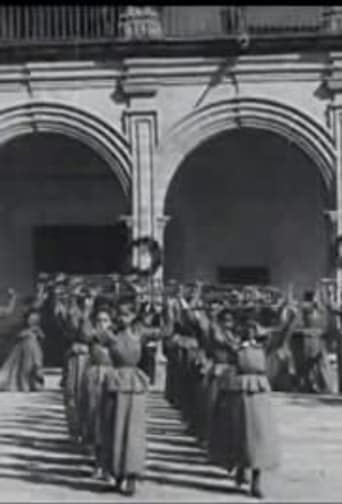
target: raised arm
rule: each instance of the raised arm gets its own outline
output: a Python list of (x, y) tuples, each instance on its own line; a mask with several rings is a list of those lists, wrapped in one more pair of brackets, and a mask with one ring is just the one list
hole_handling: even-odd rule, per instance
[(202, 284), (198, 283), (197, 287), (191, 300), (187, 302), (182, 295), (182, 292), (180, 292), (178, 297), (179, 305), (181, 309), (186, 316), (189, 321), (199, 328), (200, 332), (207, 334), (209, 330), (209, 321), (208, 317), (203, 309), (202, 294)]

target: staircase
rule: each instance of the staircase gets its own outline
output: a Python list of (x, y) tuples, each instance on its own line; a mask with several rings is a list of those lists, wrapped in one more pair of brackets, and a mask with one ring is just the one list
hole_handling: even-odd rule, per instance
[(46, 377), (46, 391), (39, 393), (2, 393), (0, 405), (0, 469), (1, 491), (0, 502), (78, 501), (95, 502), (99, 499), (103, 502), (124, 501), (164, 502), (171, 501), (204, 501), (235, 502), (236, 500), (249, 502), (254, 500), (246, 494), (236, 492), (233, 481), (228, 477), (225, 471), (208, 464), (205, 451), (199, 447), (196, 439), (189, 435), (178, 411), (168, 404), (159, 390), (151, 390), (148, 399), (148, 431), (147, 436), (148, 454), (144, 479), (139, 485), (137, 495), (133, 498), (105, 492), (103, 483), (92, 478), (92, 463), (86, 456), (76, 450), (69, 442), (62, 395), (59, 385), (60, 375), (57, 370), (49, 370)]

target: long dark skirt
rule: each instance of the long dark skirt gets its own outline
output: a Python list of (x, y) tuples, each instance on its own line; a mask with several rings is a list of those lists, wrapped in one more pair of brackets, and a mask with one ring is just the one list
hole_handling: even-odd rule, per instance
[[(212, 381), (215, 387), (212, 392), (216, 393), (211, 406), (211, 421), (208, 427), (208, 433), (209, 437), (208, 442), (208, 455), (211, 462), (215, 464), (221, 465), (228, 469), (227, 454), (231, 449), (229, 444), (233, 426), (232, 425), (232, 420), (229, 401), (229, 396), (227, 393), (227, 384), (233, 382), (236, 375), (236, 370), (234, 366), (228, 366), (224, 372), (224, 376), (219, 376), (215, 377), (215, 381)], [(222, 384), (224, 381), (224, 386), (222, 390)]]
[(64, 399), (69, 432), (71, 436), (81, 436), (81, 424), (82, 414), (81, 401), (82, 387), (84, 375), (89, 359), (89, 354), (84, 353), (82, 354), (74, 354), (69, 357), (66, 362), (64, 380)]
[(122, 392), (112, 392), (107, 394), (103, 399), (102, 431), (103, 435), (102, 450), (102, 465), (104, 470), (115, 477), (140, 476), (143, 474), (146, 454), (146, 393)]
[(215, 411), (219, 393), (220, 385), (220, 377), (214, 374), (213, 370), (211, 370), (208, 375), (207, 398), (207, 420), (206, 418), (207, 425), (207, 431), (206, 438), (209, 444), (209, 458), (210, 456), (210, 451), (211, 437), (215, 436), (216, 428), (216, 420)]
[(233, 433), (232, 419), (232, 415), (230, 410), (231, 406), (229, 402), (229, 395), (227, 391), (221, 390), (219, 392), (214, 412), (215, 422), (215, 432), (211, 431), (209, 450), (209, 458), (212, 463), (227, 469), (231, 470), (234, 464), (232, 460), (231, 446)]
[(221, 429), (224, 429), (224, 417), (226, 417), (227, 433), (222, 439), (225, 443), (223, 449), (225, 453), (220, 455), (221, 461), (227, 468), (240, 467), (260, 469), (271, 469), (276, 467), (280, 461), (280, 454), (276, 426), (271, 407), (270, 396), (269, 392), (255, 392), (255, 393), (239, 391), (240, 392), (226, 392), (224, 401), (221, 404)]
[(172, 404), (173, 404), (175, 395), (175, 385), (174, 387), (175, 380), (174, 376), (175, 374), (175, 365), (174, 360), (170, 354), (167, 356), (166, 375), (165, 396), (166, 400)]
[(195, 389), (196, 411), (197, 419), (195, 424), (196, 432), (197, 436), (200, 441), (207, 441), (208, 439), (208, 378), (208, 374), (204, 372), (198, 372)]
[(165, 343), (165, 353), (167, 358), (166, 377), (166, 382), (165, 397), (172, 405), (179, 406), (179, 378), (178, 374), (179, 368), (178, 362), (179, 354), (179, 350), (177, 344), (173, 339)]
[(196, 398), (195, 394), (196, 390), (196, 375), (195, 362), (197, 353), (197, 349), (190, 349), (192, 348), (186, 350), (185, 357), (185, 375), (183, 384), (184, 394), (184, 408), (183, 410), (185, 419), (193, 425), (196, 421), (197, 417), (196, 406)]
[(102, 444), (102, 427), (101, 410), (102, 404), (103, 384), (106, 374), (107, 369), (112, 367), (108, 365), (94, 365), (87, 367), (87, 368), (84, 374), (83, 382), (81, 408), (83, 417), (82, 422), (82, 432), (83, 438), (86, 444), (98, 447)]

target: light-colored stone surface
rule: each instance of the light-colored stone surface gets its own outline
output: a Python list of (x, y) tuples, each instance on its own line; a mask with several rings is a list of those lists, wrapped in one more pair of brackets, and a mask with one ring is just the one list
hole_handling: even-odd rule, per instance
[[(342, 60), (338, 52), (331, 53), (329, 59), (321, 52), (309, 55), (293, 52), (289, 54), (242, 55), (236, 58), (207, 56), (197, 57), (130, 57), (101, 64), (92, 60), (83, 61), (29, 62), (13, 65), (0, 65), (0, 92), (1, 144), (17, 140), (19, 135), (48, 132), (69, 137), (90, 147), (98, 157), (105, 161), (115, 178), (120, 181), (126, 195), (124, 212), (133, 214), (139, 222), (141, 235), (150, 234), (160, 240), (158, 222), (164, 212), (164, 201), (179, 168), (189, 155), (214, 135), (227, 131), (251, 128), (275, 133), (303, 151), (321, 171), (328, 184), (329, 198), (335, 199), (335, 170), (336, 140), (333, 136), (331, 100), (322, 82), (323, 76), (329, 75), (330, 87), (340, 89)], [(98, 211), (109, 213), (113, 223), (122, 212), (111, 210), (122, 197), (111, 183), (104, 190), (104, 202), (91, 191), (78, 201), (85, 183), (82, 175), (64, 190), (68, 201), (43, 202), (48, 186), (41, 178), (26, 184), (25, 191), (29, 195), (36, 187), (40, 192), (35, 202), (27, 201), (13, 209), (4, 196), (0, 200), (1, 237), (0, 268), (4, 285), (11, 285), (19, 291), (31, 291), (33, 286), (34, 260), (31, 243), (31, 227), (48, 225), (47, 220), (52, 219), (54, 225), (70, 225), (79, 220), (79, 207), (85, 223), (98, 219)], [(30, 149), (28, 155), (22, 154), (23, 163), (14, 184), (3, 189), (13, 202), (21, 199), (22, 176), (32, 178), (27, 159), (39, 160), (40, 156)], [(302, 222), (302, 213), (296, 213), (295, 219), (288, 215), (289, 223), (296, 222), (307, 244), (318, 234)], [(130, 138), (125, 118), (126, 113), (135, 113), (140, 124)], [(302, 164), (287, 158), (287, 151), (281, 150), (273, 165), (283, 165), (282, 160), (287, 160), (286, 169), (291, 165), (302, 168)], [(290, 226), (286, 232), (278, 231), (287, 242), (297, 243), (297, 229)], [(321, 276), (319, 259), (310, 278), (310, 288), (316, 284), (316, 275)], [(272, 267), (277, 258), (266, 256), (260, 264)], [(207, 185), (212, 183), (210, 164), (221, 156), (217, 153), (209, 162)], [(65, 185), (55, 179), (48, 182), (63, 192)], [(269, 248), (283, 249), (281, 239), (275, 239)], [(82, 167), (87, 163), (82, 158), (73, 159), (73, 164)], [(331, 206), (327, 200), (320, 208), (320, 219), (324, 219), (322, 211)], [(247, 173), (243, 185), (253, 187), (253, 181)], [(248, 222), (247, 234), (254, 234), (253, 222)], [(51, 157), (43, 163), (47, 170), (54, 153), (48, 149)], [(286, 208), (297, 208), (291, 199), (286, 202)], [(119, 91), (122, 87), (130, 90), (128, 98)], [(234, 165), (234, 159), (227, 159), (225, 169)], [(55, 159), (67, 168), (62, 154)], [(73, 153), (74, 147), (64, 147), (68, 156)], [(39, 201), (46, 215), (36, 209)], [(182, 214), (179, 206), (171, 217)], [(111, 191), (111, 202), (107, 203), (106, 194)], [(220, 222), (217, 218), (211, 228), (217, 228)], [(341, 99), (338, 93), (333, 102), (340, 103)], [(9, 162), (5, 159), (1, 164), (3, 169)], [(75, 196), (72, 202), (69, 197), (70, 191)], [(238, 241), (241, 251), (247, 250)], [(91, 161), (96, 169), (99, 163)], [(199, 260), (193, 260), (199, 269)], [(229, 199), (228, 192), (222, 201)], [(146, 118), (154, 116), (155, 122)], [(136, 234), (138, 226), (132, 226)], [(214, 275), (209, 281), (217, 281)], [(324, 276), (329, 274), (324, 267)]]
[[(58, 389), (58, 375), (48, 375), (47, 388), (43, 393), (24, 394), (2, 393), (0, 407), (0, 462), (1, 502), (67, 502), (85, 502), (142, 501), (147, 502), (188, 501), (251, 502), (256, 501), (244, 493), (236, 493), (232, 480), (226, 476), (224, 471), (207, 464), (205, 454), (185, 431), (178, 412), (170, 408), (158, 392), (151, 392), (149, 400), (148, 457), (145, 479), (140, 483), (136, 497), (132, 499), (116, 494), (103, 492), (103, 484), (91, 478), (91, 465), (86, 457), (75, 450), (68, 441), (61, 393)], [(266, 474), (267, 501), (340, 501), (342, 493), (342, 481), (340, 477), (342, 432), (341, 417), (342, 401), (315, 397), (293, 396), (278, 394), (273, 400), (281, 438), (283, 456), (282, 465), (276, 474)]]

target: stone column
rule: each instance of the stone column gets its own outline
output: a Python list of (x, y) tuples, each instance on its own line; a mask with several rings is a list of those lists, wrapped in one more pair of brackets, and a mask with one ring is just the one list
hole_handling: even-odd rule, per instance
[[(160, 391), (165, 390), (166, 380), (166, 369), (167, 359), (163, 351), (162, 346), (162, 342), (163, 341), (159, 340), (157, 347), (155, 366), (156, 385), (156, 389)], [(165, 215), (157, 216), (155, 220), (156, 222), (156, 229), (155, 238), (158, 243), (163, 256), (164, 254), (164, 245), (165, 229), (171, 218), (172, 217)], [(155, 284), (156, 290), (162, 284), (163, 278), (164, 266), (162, 261), (161, 267), (157, 271), (155, 275), (153, 280)]]
[[(164, 255), (164, 245), (165, 229), (171, 218), (172, 217), (164, 215), (162, 216), (157, 216), (155, 220), (156, 220), (155, 226), (156, 228), (155, 238), (158, 243), (163, 255)], [(157, 284), (163, 281), (163, 273), (164, 269), (163, 266), (163, 262), (161, 266), (158, 270), (155, 275), (155, 280)]]
[[(336, 209), (334, 217), (335, 222), (337, 239), (342, 235), (342, 104), (334, 108), (334, 130), (337, 154), (336, 161)], [(337, 321), (338, 330), (337, 345), (338, 378), (338, 385), (339, 393), (342, 393), (342, 336), (341, 317), (339, 317)], [(342, 289), (342, 266), (341, 261), (337, 260), (336, 263), (337, 298), (338, 305), (342, 310), (342, 301), (341, 297)]]
[[(123, 214), (119, 217), (119, 221), (125, 223), (130, 232), (130, 237), (132, 241), (133, 237), (133, 231), (135, 227), (134, 221), (134, 217), (132, 215), (128, 214)], [(132, 262), (131, 266), (135, 267), (138, 263), (138, 260), (136, 251), (134, 251), (133, 256), (131, 262)]]
[(124, 222), (126, 225), (128, 229), (132, 230), (133, 228), (133, 216), (129, 214), (123, 214), (119, 216), (119, 222)]
[[(132, 235), (133, 239), (137, 239), (143, 237), (155, 237), (156, 229), (154, 203), (154, 154), (157, 141), (156, 124), (156, 113), (147, 111), (131, 111), (125, 112), (124, 119), (125, 127), (132, 150), (133, 171), (132, 176), (132, 224), (133, 222)], [(140, 259), (138, 256), (138, 265), (140, 265)]]

